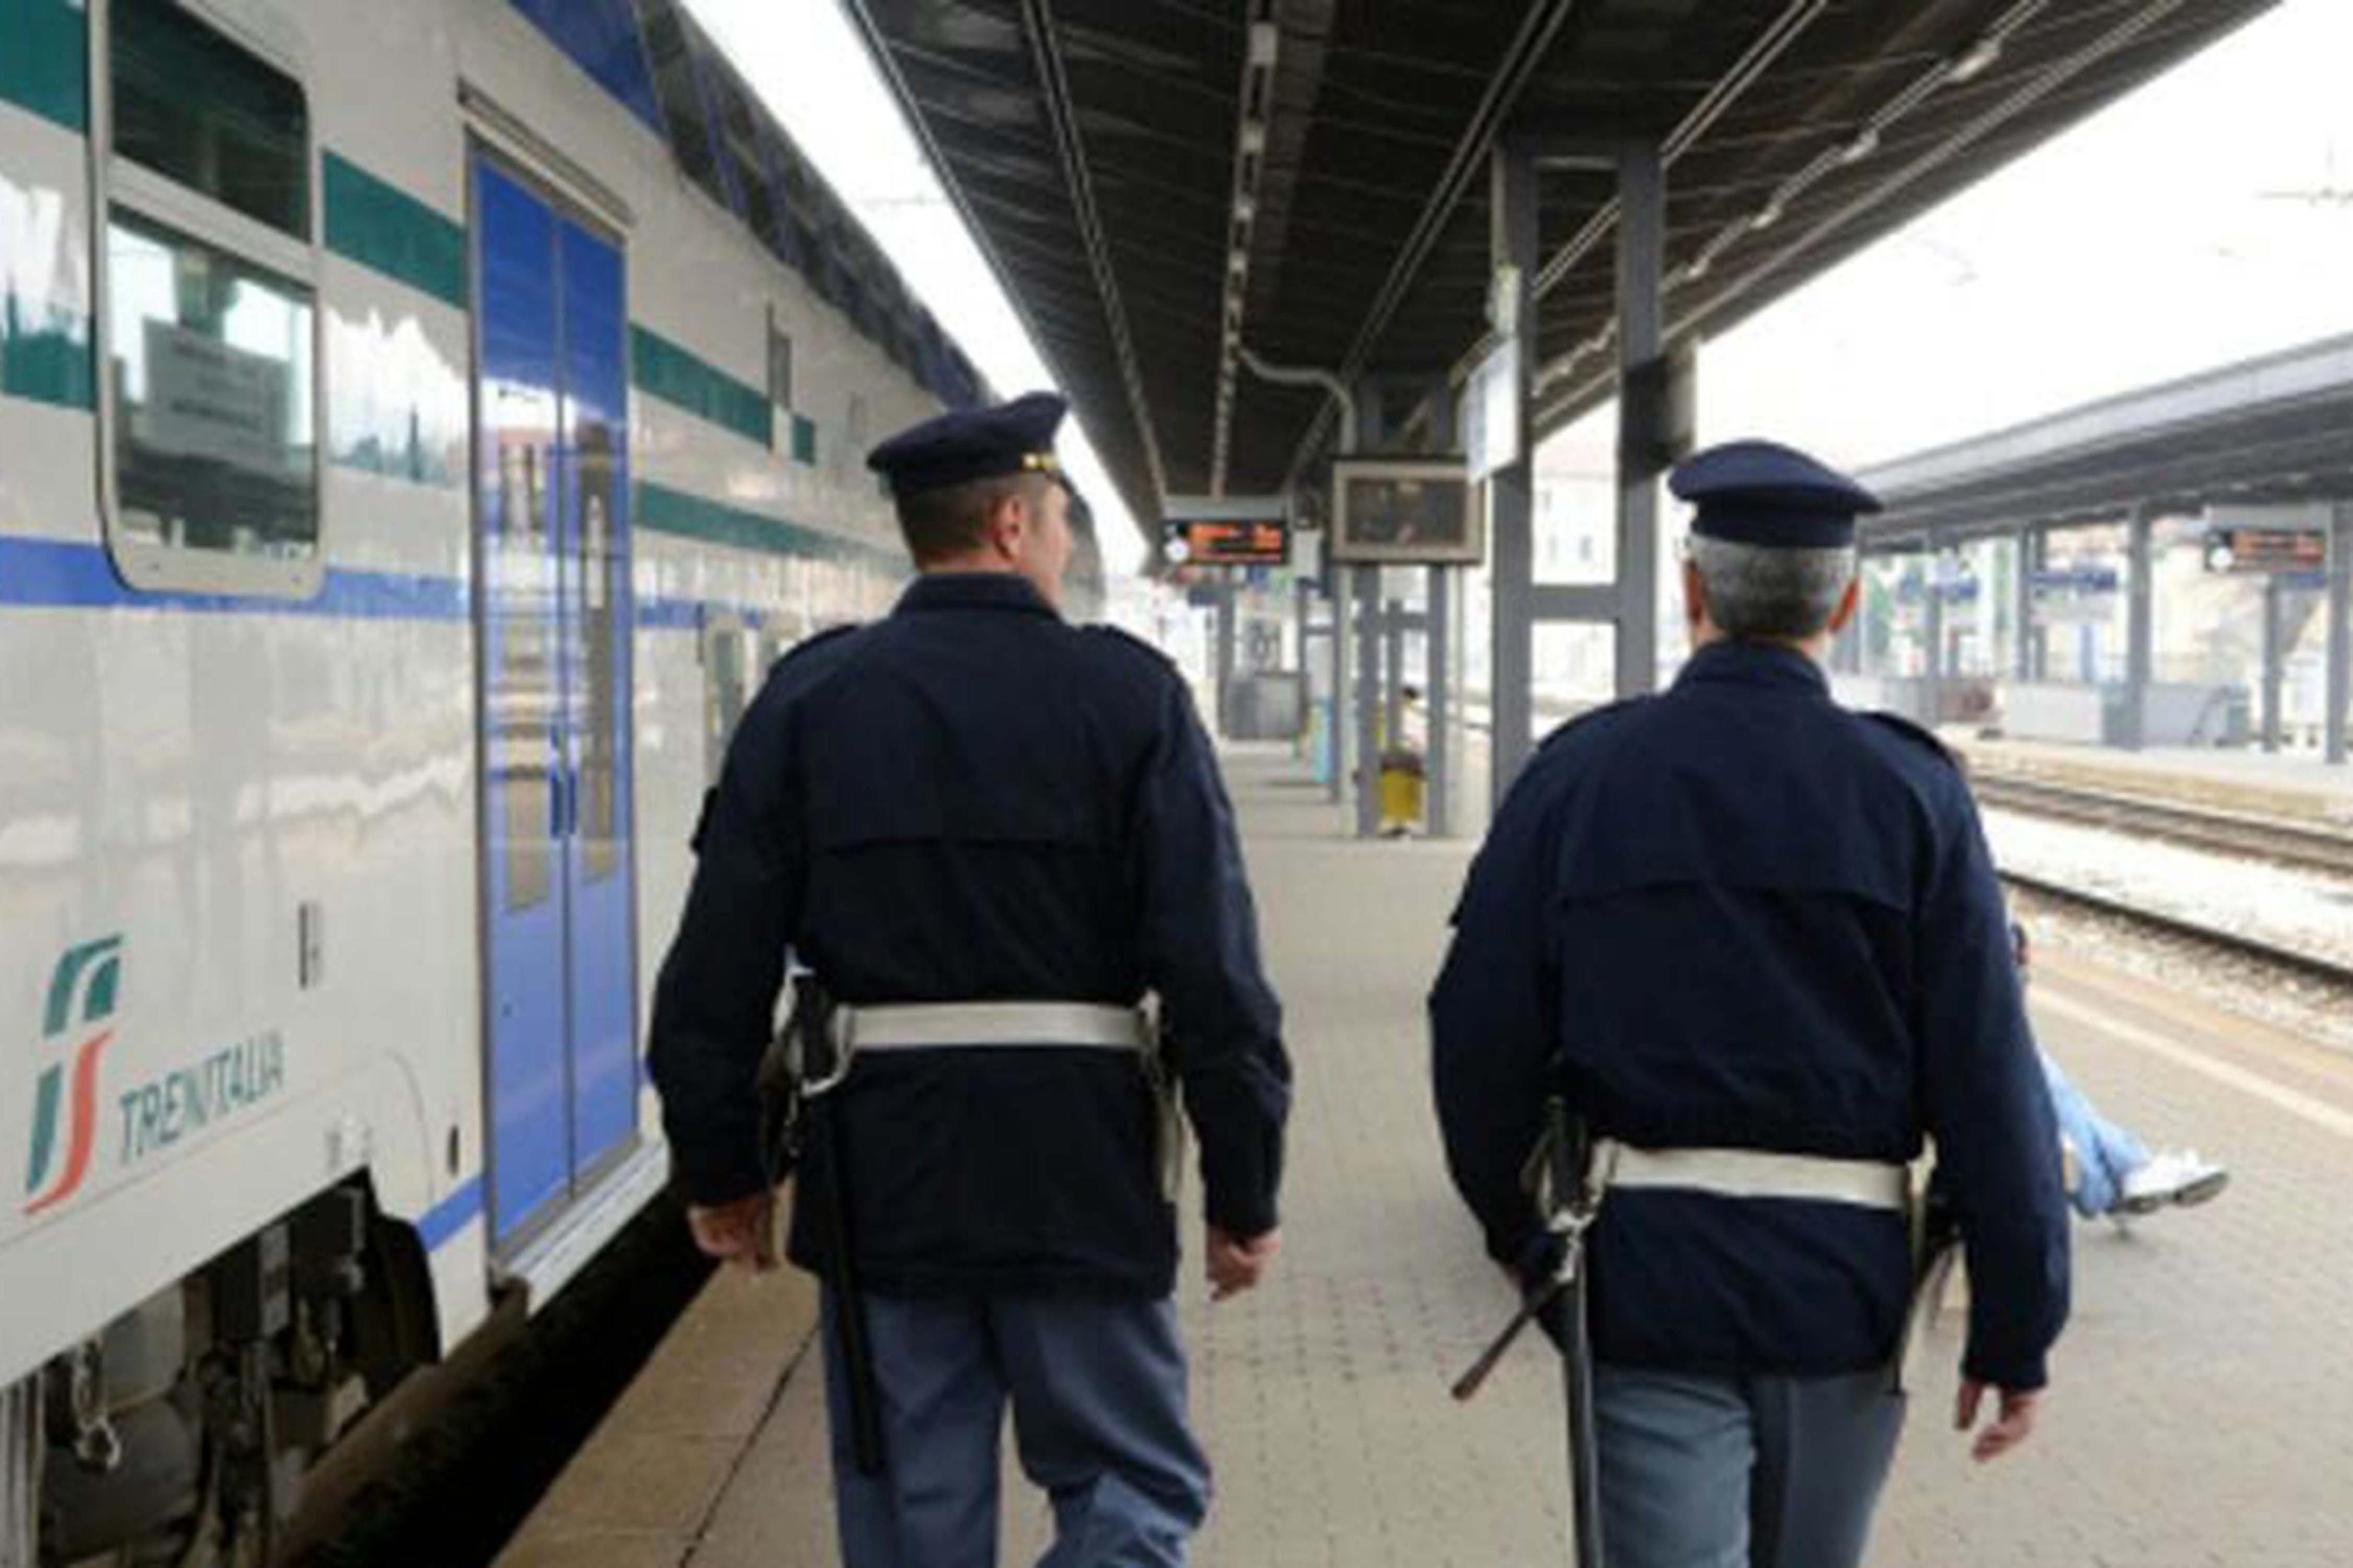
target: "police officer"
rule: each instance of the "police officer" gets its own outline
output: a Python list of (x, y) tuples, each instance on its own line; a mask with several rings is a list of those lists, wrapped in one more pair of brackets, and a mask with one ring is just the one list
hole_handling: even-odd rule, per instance
[(2002, 903), (1970, 795), (1955, 763), (1924, 730), (1834, 704), (1820, 663), (1858, 603), (1853, 519), (1878, 507), (1867, 490), (1799, 452), (1744, 441), (1699, 453), (1672, 475), (1672, 491), (1697, 508), (1683, 577), (1694, 655), (1668, 692), (1601, 710), (1553, 734), (1512, 788), (1463, 890), (1451, 948), (1431, 998), (1436, 1093), (1451, 1173), (1496, 1259), (1533, 1280), (1554, 1252), (1520, 1180), (1548, 1097), (1560, 1096), (1596, 1140), (1592, 1175), (1604, 1194), (1588, 1239), (1602, 1537), (1609, 1568), (1839, 1568), (1857, 1563), (1902, 1420), (1891, 1374), (1914, 1278), (1905, 1170), (1929, 1137), (1964, 1239), (1973, 1293), (1956, 1425), (1968, 1431), (1989, 1390), (1999, 1409), (1973, 1448), (1988, 1459), (2027, 1437), (2067, 1303), (2068, 1253), (2056, 1135), (2010, 959)]
[[(754, 1085), (790, 950), (840, 1005), (828, 1033), (850, 1053), (821, 1127), (842, 1144), (800, 1170), (788, 1256), (830, 1279), (830, 1248), (847, 1247), (860, 1289), (824, 1292), (840, 1552), (849, 1568), (964, 1568), (995, 1562), (1001, 1419), (1010, 1399), (1022, 1468), (1053, 1500), (1060, 1564), (1179, 1564), (1208, 1505), (1208, 1468), (1187, 1426), (1184, 1363), (1171, 1300), (1178, 1247), (1157, 1083), (1173, 1079), (1198, 1140), (1211, 1289), (1219, 1298), (1252, 1287), (1273, 1258), (1289, 1074), (1227, 795), (1186, 685), (1160, 654), (1114, 630), (1070, 626), (1057, 611), (1072, 536), (1052, 442), (1065, 403), (1039, 393), (998, 406), (938, 416), (885, 441), (868, 460), (889, 481), (918, 576), (885, 621), (811, 639), (778, 663), (741, 724), (697, 834), (698, 869), (655, 999), (650, 1061), (696, 1239), (713, 1255), (765, 1264), (767, 1210)], [(882, 1439), (880, 1474), (851, 1462), (849, 1376), (836, 1324), (856, 1311), (870, 1343)], [(1145, 994), (1157, 994), (1160, 1028), (1138, 1023)]]

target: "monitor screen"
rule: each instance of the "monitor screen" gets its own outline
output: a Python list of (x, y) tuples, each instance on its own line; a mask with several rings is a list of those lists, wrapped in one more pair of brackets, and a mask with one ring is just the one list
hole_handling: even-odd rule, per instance
[(1345, 458), (1334, 460), (1330, 558), (1336, 562), (1416, 563), (1476, 563), (1484, 558), (1484, 539), (1475, 492), (1461, 459)]

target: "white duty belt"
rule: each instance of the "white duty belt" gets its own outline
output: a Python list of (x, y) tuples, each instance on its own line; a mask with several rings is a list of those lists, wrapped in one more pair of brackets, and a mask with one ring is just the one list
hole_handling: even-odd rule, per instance
[[(1740, 1199), (1770, 1198), (1838, 1203), (1908, 1216), (1912, 1207), (1912, 1173), (1906, 1164), (1725, 1148), (1645, 1150), (1598, 1140), (1591, 1158), (1594, 1190), (1682, 1190)], [(1902, 1394), (1916, 1382), (1917, 1363), (1956, 1255), (1949, 1248), (1932, 1258), (1915, 1260), (1914, 1294), (1907, 1305), (1889, 1373), (1892, 1391)]]
[(902, 1004), (837, 1007), (830, 1023), (836, 1043), (847, 1056), (865, 1052), (978, 1047), (1051, 1047), (1148, 1051), (1155, 1041), (1149, 1016), (1141, 1008), (1084, 1003), (1011, 1001), (933, 1004)]
[(1909, 1207), (1909, 1168), (1905, 1164), (1730, 1148), (1645, 1150), (1603, 1139), (1595, 1144), (1592, 1167), (1594, 1185), (1602, 1190), (1659, 1189), (1694, 1191), (1719, 1196), (1834, 1202), (1904, 1214)]
[(1009, 1001), (838, 1006), (829, 1021), (838, 1055), (835, 1072), (822, 1083), (804, 1089), (806, 1093), (825, 1093), (843, 1079), (855, 1058), (865, 1053), (1000, 1047), (1079, 1047), (1133, 1053), (1138, 1058), (1153, 1089), (1156, 1112), (1155, 1157), (1163, 1195), (1174, 1202), (1181, 1184), (1186, 1138), (1183, 1116), (1165, 1063), (1158, 1058), (1158, 1035), (1152, 1014), (1145, 1008), (1069, 1002)]

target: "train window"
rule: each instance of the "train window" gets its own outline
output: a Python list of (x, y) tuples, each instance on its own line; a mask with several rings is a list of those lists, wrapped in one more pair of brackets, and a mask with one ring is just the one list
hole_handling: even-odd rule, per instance
[(108, 224), (109, 368), (114, 407), (112, 438), (117, 531), (132, 543), (279, 558), (308, 556), (316, 550), (319, 521), (314, 463), (311, 293), (308, 288), (262, 269), (225, 250), (117, 208)]
[(308, 120), (304, 94), (296, 81), (207, 26), (174, 0), (116, 0), (109, 13), (113, 152), (298, 240), (311, 234)]
[(117, 0), (103, 12), (106, 84), (100, 171), (100, 331), (105, 358), (99, 405), (108, 463), (100, 474), (110, 546), (124, 577), (137, 587), (305, 595), (320, 582), (315, 197), (306, 92), (285, 58), (300, 52), (290, 28), (265, 5), (238, 5), (236, 33), (208, 25), (203, 6), (167, 0)]
[(771, 402), (780, 409), (790, 411), (794, 401), (793, 345), (790, 336), (777, 326), (772, 310), (768, 325), (767, 347), (768, 392)]

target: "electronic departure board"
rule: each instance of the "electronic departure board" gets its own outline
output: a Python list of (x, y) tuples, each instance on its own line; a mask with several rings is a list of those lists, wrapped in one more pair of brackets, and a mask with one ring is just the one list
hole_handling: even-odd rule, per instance
[(1167, 524), (1166, 552), (1172, 563), (1191, 565), (1283, 565), (1289, 561), (1290, 531), (1287, 521), (1276, 520), (1171, 520)]
[(1229, 497), (1171, 497), (1167, 499), (1163, 519), (1162, 554), (1174, 566), (1282, 566), (1289, 563), (1291, 538), (1290, 507), (1282, 496)]

